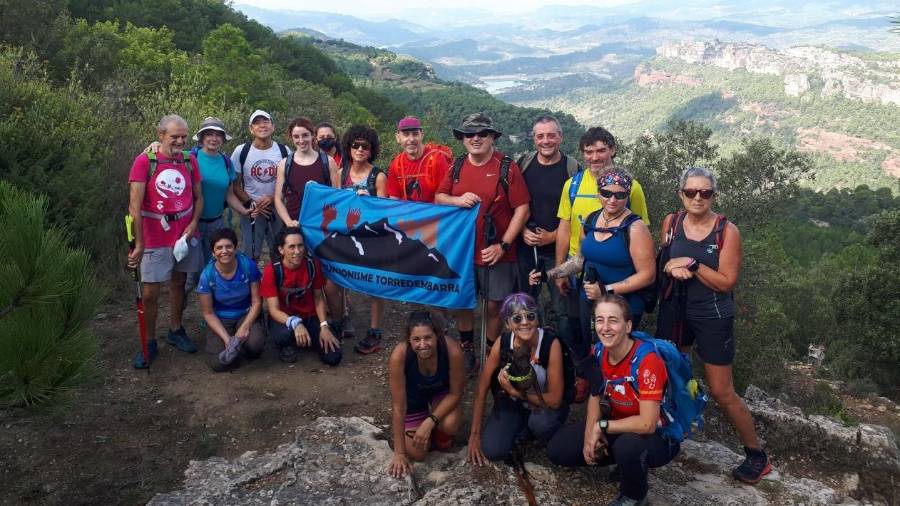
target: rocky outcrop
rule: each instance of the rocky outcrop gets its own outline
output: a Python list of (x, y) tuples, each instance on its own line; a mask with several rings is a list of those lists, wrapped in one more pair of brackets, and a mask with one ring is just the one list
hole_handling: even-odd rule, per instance
[(635, 69), (634, 74), (635, 83), (640, 87), (648, 88), (671, 84), (682, 85), (690, 87), (695, 87), (700, 85), (701, 81), (693, 77), (669, 73), (653, 69), (640, 63)]
[[(900, 82), (900, 62), (890, 61), (867, 61), (855, 56), (816, 47), (801, 46), (780, 51), (756, 44), (738, 43), (685, 41), (657, 47), (657, 54), (665, 58), (676, 59), (691, 63), (711, 65), (731, 70), (744, 69), (752, 73), (783, 76), (785, 94), (800, 97), (807, 93), (818, 92), (822, 97), (837, 96), (867, 102), (900, 105), (900, 89), (896, 83)], [(814, 79), (822, 83), (814, 88), (811, 83)]]
[[(432, 453), (425, 462), (416, 465), (415, 479), (394, 479), (384, 473), (392, 455), (381, 429), (360, 418), (323, 418), (298, 431), (295, 442), (280, 446), (270, 453), (249, 452), (233, 460), (214, 458), (203, 462), (193, 461), (187, 470), (183, 489), (155, 496), (148, 504), (158, 506), (197, 504), (211, 505), (362, 504), (367, 506), (392, 505), (525, 505), (526, 500), (511, 469), (503, 464), (476, 469), (464, 463), (465, 449), (457, 453)], [(741, 456), (717, 442), (685, 441), (678, 459), (669, 465), (651, 472), (651, 501), (655, 504), (693, 505), (842, 504), (856, 504), (844, 488), (838, 489), (815, 480), (795, 477), (775, 471), (765, 479), (768, 484), (753, 487), (737, 483), (730, 478), (730, 470), (742, 460)], [(527, 466), (539, 505), (552, 505), (597, 502), (598, 498), (615, 496), (615, 486), (602, 478), (600, 470), (572, 471), (528, 461)]]

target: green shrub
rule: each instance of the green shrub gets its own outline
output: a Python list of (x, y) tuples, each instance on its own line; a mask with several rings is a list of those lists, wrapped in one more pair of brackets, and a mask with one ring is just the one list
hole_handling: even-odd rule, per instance
[(49, 406), (59, 402), (67, 391), (82, 383), (92, 375), (97, 344), (89, 326), (103, 298), (103, 291), (97, 289), (87, 254), (68, 246), (67, 233), (62, 229), (48, 226), (46, 199), (32, 196), (5, 182), (0, 182), (0, 255), (5, 261), (0, 267), (0, 406)]

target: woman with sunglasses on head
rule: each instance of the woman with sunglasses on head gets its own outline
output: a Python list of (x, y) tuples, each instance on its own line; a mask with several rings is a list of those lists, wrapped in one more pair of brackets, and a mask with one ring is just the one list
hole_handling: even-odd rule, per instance
[(746, 458), (742, 464), (733, 470), (733, 476), (740, 481), (753, 484), (770, 472), (771, 467), (758, 439), (750, 411), (733, 389), (732, 364), (735, 354), (733, 327), (735, 312), (732, 290), (737, 282), (742, 260), (741, 238), (736, 226), (712, 210), (717, 188), (715, 176), (708, 168), (691, 167), (682, 172), (679, 191), (684, 210), (668, 216), (663, 224), (661, 238), (662, 244), (669, 244), (669, 259), (663, 267), (663, 273), (670, 278), (672, 296), (662, 299), (656, 337), (672, 340), (687, 352), (693, 344), (704, 365), (705, 376), (711, 395), (735, 428), (745, 447)]
[(604, 293), (616, 293), (623, 296), (629, 303), (632, 325), (637, 330), (644, 311), (644, 301), (639, 290), (653, 283), (655, 276), (655, 254), (653, 241), (648, 228), (641, 218), (627, 207), (627, 201), (634, 179), (621, 167), (612, 167), (601, 174), (597, 181), (599, 198), (602, 208), (588, 215), (583, 224), (580, 253), (584, 258), (583, 292), (580, 298), (580, 320), (582, 324), (582, 335), (589, 347), (593, 337), (590, 328), (592, 302)]
[[(632, 337), (631, 306), (622, 296), (607, 293), (599, 296), (593, 303), (592, 316), (599, 343), (592, 357), (600, 368), (592, 376), (591, 389), (584, 424), (571, 424), (559, 431), (548, 444), (548, 457), (555, 464), (568, 467), (591, 465), (607, 466), (617, 464), (621, 480), (618, 495), (609, 506), (640, 506), (648, 503), (648, 469), (667, 465), (680, 451), (680, 444), (663, 436), (656, 428), (665, 421), (660, 408), (668, 378), (665, 361), (657, 352), (639, 348), (650, 344), (641, 344)], [(633, 362), (638, 362), (635, 375)]]
[(390, 475), (399, 478), (412, 471), (410, 460), (422, 461), (430, 449), (447, 450), (452, 444), (452, 437), (459, 428), (461, 420), (460, 400), (464, 389), (465, 375), (462, 350), (455, 341), (444, 339), (443, 327), (429, 311), (419, 310), (411, 313), (407, 321), (404, 340), (394, 348), (389, 361), (389, 376), (392, 399), (392, 409), (394, 456), (387, 470)]
[(303, 117), (297, 117), (290, 122), (287, 133), (295, 148), (293, 155), (280, 161), (277, 167), (275, 191), (275, 208), (284, 225), (290, 227), (299, 227), (299, 217), (305, 186), (310, 180), (330, 186), (336, 186), (339, 172), (339, 167), (333, 158), (318, 148), (314, 134), (314, 126), (310, 119)]
[[(542, 328), (538, 320), (537, 305), (532, 297), (524, 293), (514, 293), (504, 299), (500, 309), (500, 315), (506, 326), (506, 331), (494, 342), (480, 376), (474, 403), (467, 459), (478, 466), (506, 458), (519, 440), (530, 435), (544, 443), (548, 442), (564, 423), (569, 412), (569, 405), (564, 400), (564, 368), (561, 342), (546, 329)], [(527, 372), (512, 370), (511, 361), (517, 354), (527, 350), (530, 368)], [(493, 391), (493, 411), (481, 427), (488, 389)], [(533, 376), (533, 386), (519, 390), (514, 384)]]
[[(340, 187), (353, 191), (360, 195), (387, 197), (387, 175), (374, 164), (380, 153), (380, 144), (376, 131), (368, 126), (360, 125), (354, 125), (345, 132), (341, 142), (343, 161), (340, 178)], [(359, 341), (354, 348), (359, 354), (370, 354), (380, 351), (382, 347), (382, 337), (381, 324), (383, 309), (383, 300), (376, 297), (371, 297), (370, 327), (365, 338)], [(337, 315), (343, 314), (343, 307), (341, 312)]]

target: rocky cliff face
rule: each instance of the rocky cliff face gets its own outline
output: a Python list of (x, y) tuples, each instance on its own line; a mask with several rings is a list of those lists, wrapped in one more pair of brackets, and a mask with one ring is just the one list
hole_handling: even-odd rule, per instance
[(657, 55), (690, 63), (712, 65), (731, 70), (744, 69), (752, 73), (784, 76), (785, 94), (799, 97), (809, 93), (819, 93), (822, 97), (837, 96), (867, 102), (900, 105), (900, 61), (869, 61), (850, 55), (815, 47), (802, 46), (779, 51), (755, 44), (743, 43), (704, 42), (686, 41), (657, 47)]

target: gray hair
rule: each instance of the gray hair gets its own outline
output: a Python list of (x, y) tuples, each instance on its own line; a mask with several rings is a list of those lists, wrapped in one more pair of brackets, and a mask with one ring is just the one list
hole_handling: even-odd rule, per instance
[(717, 193), (718, 192), (716, 178), (714, 174), (710, 169), (703, 167), (687, 167), (682, 173), (679, 180), (679, 190), (684, 188), (688, 179), (692, 177), (703, 177), (709, 180), (713, 191)]
[(543, 123), (551, 123), (551, 122), (555, 124), (559, 133), (562, 134), (561, 125), (559, 121), (555, 116), (551, 115), (543, 115), (538, 117), (534, 123), (532, 130), (532, 134), (534, 134), (534, 126)]
[(159, 132), (166, 132), (169, 125), (174, 123), (180, 126), (188, 127), (186, 120), (180, 116), (176, 114), (170, 114), (161, 118), (157, 128)]

